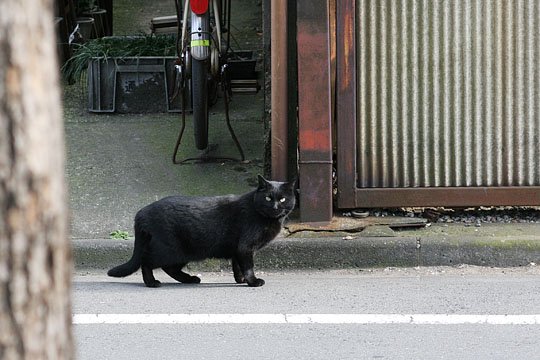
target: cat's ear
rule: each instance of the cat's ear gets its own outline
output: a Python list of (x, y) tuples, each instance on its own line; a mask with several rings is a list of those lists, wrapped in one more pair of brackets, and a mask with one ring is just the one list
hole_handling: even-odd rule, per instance
[(265, 190), (267, 189), (269, 184), (268, 182), (263, 176), (259, 175), (258, 176), (258, 190)]
[(292, 191), (294, 191), (296, 187), (296, 185), (298, 178), (295, 176), (289, 181), (284, 184), (284, 186), (288, 189)]

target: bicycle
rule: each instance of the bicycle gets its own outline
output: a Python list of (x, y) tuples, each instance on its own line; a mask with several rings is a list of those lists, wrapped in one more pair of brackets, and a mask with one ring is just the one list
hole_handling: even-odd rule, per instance
[[(230, 48), (230, 28), (231, 0), (185, 0), (183, 6), (179, 0), (175, 0), (177, 19), (183, 19), (178, 25), (177, 40), (177, 52), (178, 58), (176, 66), (177, 83), (176, 87), (182, 94), (182, 127), (175, 148), (173, 159), (173, 163), (181, 163), (191, 160), (198, 160), (202, 158), (194, 158), (178, 161), (176, 157), (178, 149), (185, 127), (185, 108), (187, 88), (187, 81), (190, 80), (191, 90), (195, 145), (200, 151), (208, 148), (209, 105), (217, 99), (218, 86), (220, 83), (224, 95), (227, 125), (233, 139), (241, 155), (241, 161), (244, 161), (244, 153), (230, 124), (228, 104), (230, 100), (231, 91), (228, 73), (227, 54)], [(205, 160), (211, 159), (206, 155)], [(227, 38), (222, 37), (227, 33)]]

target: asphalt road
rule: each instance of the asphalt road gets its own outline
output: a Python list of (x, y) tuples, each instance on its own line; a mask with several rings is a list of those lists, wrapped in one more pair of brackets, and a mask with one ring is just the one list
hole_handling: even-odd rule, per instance
[[(75, 276), (73, 308), (78, 359), (437, 359), (504, 359), (537, 358), (540, 350), (540, 269), (536, 266), (507, 269), (495, 269), (465, 266), (457, 268), (429, 268), (310, 272), (258, 273), (267, 283), (259, 289), (235, 284), (231, 273), (203, 273), (200, 285), (187, 285), (175, 283), (162, 272), (155, 275), (164, 285), (156, 289), (145, 288), (139, 273), (124, 279), (114, 279), (98, 274), (79, 274)], [(494, 320), (510, 320), (505, 324), (489, 324)], [(322, 320), (313, 314), (328, 314)], [(517, 315), (510, 318), (497, 315)], [(411, 320), (400, 323), (402, 317)]]

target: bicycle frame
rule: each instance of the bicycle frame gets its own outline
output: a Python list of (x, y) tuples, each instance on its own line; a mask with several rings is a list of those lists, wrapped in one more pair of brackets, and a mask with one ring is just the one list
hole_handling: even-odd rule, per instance
[[(221, 55), (222, 47), (222, 34), (220, 13), (218, 4), (218, 0), (186, 0), (184, 4), (182, 25), (181, 40), (182, 48), (180, 53), (185, 54), (186, 49), (190, 48), (190, 54), (194, 59), (201, 60), (207, 60), (212, 54), (213, 49), (217, 50), (217, 56)], [(213, 38), (210, 20), (211, 13), (214, 17), (216, 39)], [(188, 16), (190, 16), (191, 32), (188, 36), (187, 32)]]

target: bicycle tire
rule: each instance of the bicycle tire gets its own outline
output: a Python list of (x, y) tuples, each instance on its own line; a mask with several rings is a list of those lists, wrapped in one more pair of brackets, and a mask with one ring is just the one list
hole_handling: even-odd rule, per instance
[(193, 117), (195, 144), (198, 150), (202, 150), (206, 149), (208, 145), (208, 65), (207, 60), (197, 60), (193, 58), (191, 60), (191, 74), (192, 96)]

